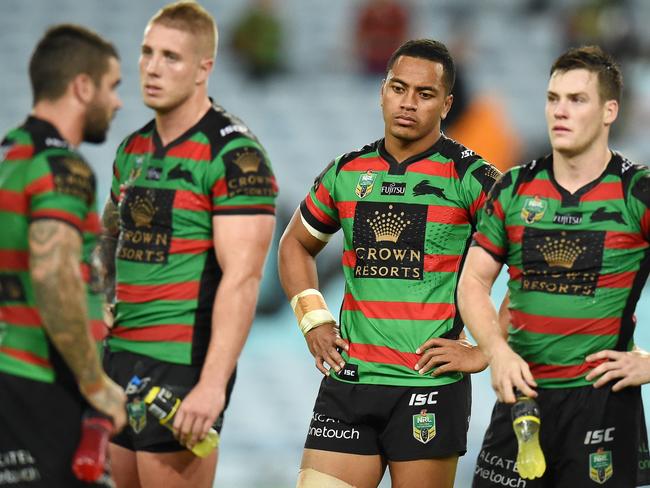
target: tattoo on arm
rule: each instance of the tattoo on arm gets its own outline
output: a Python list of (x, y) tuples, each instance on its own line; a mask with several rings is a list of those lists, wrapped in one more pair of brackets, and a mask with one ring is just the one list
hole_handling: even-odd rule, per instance
[(104, 272), (104, 290), (107, 303), (113, 303), (115, 296), (115, 263), (117, 243), (117, 237), (119, 234), (119, 212), (117, 207), (109, 197), (104, 209), (102, 217), (102, 231), (99, 246), (99, 253), (100, 259)]
[(36, 303), (48, 336), (74, 374), (80, 384), (92, 385), (100, 381), (102, 375), (95, 345), (90, 335), (85, 286), (80, 271), (80, 261), (82, 241), (77, 231), (67, 224), (53, 220), (37, 220), (29, 226), (29, 262)]

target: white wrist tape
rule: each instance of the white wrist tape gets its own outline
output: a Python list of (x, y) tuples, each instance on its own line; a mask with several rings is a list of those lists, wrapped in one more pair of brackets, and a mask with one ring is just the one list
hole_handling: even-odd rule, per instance
[(298, 321), (298, 325), (304, 335), (314, 328), (326, 324), (335, 324), (336, 320), (328, 309), (323, 297), (319, 291), (314, 289), (307, 289), (295, 295), (291, 300), (290, 304)]

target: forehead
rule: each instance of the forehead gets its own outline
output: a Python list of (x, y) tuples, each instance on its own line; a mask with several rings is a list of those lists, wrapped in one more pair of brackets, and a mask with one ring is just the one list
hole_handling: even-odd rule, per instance
[(441, 89), (443, 88), (442, 77), (443, 79), (444, 69), (441, 63), (426, 59), (407, 56), (400, 56), (393, 65), (387, 76), (387, 81), (393, 78), (398, 78), (411, 85), (420, 86), (429, 86)]
[(157, 23), (154, 23), (147, 26), (144, 32), (144, 36), (142, 44), (156, 49), (160, 49), (178, 52), (188, 51), (190, 52), (195, 50), (194, 41), (194, 37), (189, 32)]
[(598, 77), (596, 73), (583, 69), (575, 69), (566, 71), (555, 71), (549, 80), (548, 90), (557, 93), (577, 93), (598, 94)]

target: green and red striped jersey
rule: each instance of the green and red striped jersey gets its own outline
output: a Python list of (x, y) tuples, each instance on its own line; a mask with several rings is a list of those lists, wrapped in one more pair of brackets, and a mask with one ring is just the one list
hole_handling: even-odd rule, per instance
[(428, 150), (399, 163), (386, 151), (383, 139), (333, 161), (319, 177), (300, 207), (302, 220), (311, 234), (325, 241), (339, 229), (343, 229), (344, 243), (342, 261), (345, 280), (345, 294), (340, 315), (341, 337), (349, 343), (349, 351), (342, 353), (347, 366), (333, 378), (369, 384), (422, 386), (447, 384), (460, 380), (463, 374), (455, 373), (435, 378), (430, 375), (421, 375), (413, 369), (419, 357), (414, 351), (427, 340), (434, 337), (457, 338), (463, 327), (456, 305), (456, 290), (460, 269), (470, 243), (476, 216), (499, 172), (467, 148), (443, 136)]
[(111, 198), (119, 208), (120, 228), (116, 259), (116, 310), (115, 323), (108, 340), (111, 350), (132, 352), (179, 364), (203, 364), (211, 334), (211, 319), (214, 300), (221, 276), (213, 245), (213, 216), (274, 214), (277, 185), (266, 153), (256, 138), (241, 121), (214, 105), (200, 121), (177, 139), (163, 147), (153, 120), (130, 136), (120, 145), (115, 159)]
[(495, 185), (480, 219), (475, 242), (499, 261), (508, 264), (511, 320), (508, 340), (512, 348), (527, 361), (538, 384), (543, 388), (588, 386), (585, 376), (597, 364), (584, 362), (587, 355), (604, 349), (631, 350), (635, 324), (634, 311), (650, 269), (650, 168), (632, 163), (615, 153), (600, 177), (571, 194), (554, 180), (552, 157), (546, 157), (512, 169)]
[[(0, 233), (0, 371), (6, 373), (46, 382), (72, 378), (71, 373), (48, 338), (35, 303), (29, 268), (28, 229), (30, 222), (40, 219), (55, 219), (71, 225), (81, 233), (83, 241), (81, 272), (87, 284), (98, 276), (91, 272), (90, 257), (96, 245), (99, 226), (95, 197), (95, 177), (92, 170), (79, 154), (73, 150), (50, 123), (30, 116), (25, 123), (7, 134), (0, 147), (0, 227), (6, 230)], [(101, 340), (106, 330), (102, 317), (102, 297), (87, 286), (88, 309), (94, 337)]]

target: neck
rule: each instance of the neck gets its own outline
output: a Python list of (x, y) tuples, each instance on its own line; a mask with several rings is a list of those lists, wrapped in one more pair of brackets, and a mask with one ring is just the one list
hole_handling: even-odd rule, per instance
[(60, 134), (68, 143), (74, 147), (78, 146), (83, 141), (83, 134), (84, 118), (83, 113), (75, 104), (64, 98), (55, 101), (43, 100), (38, 102), (33, 106), (32, 115), (48, 122), (54, 126)]
[(189, 99), (177, 107), (168, 112), (156, 112), (155, 118), (157, 131), (163, 145), (166, 145), (180, 136), (193, 126), (204, 116), (211, 106), (211, 103), (207, 95), (200, 97), (196, 96)]
[(388, 153), (400, 163), (410, 158), (427, 150), (437, 142), (441, 136), (439, 128), (425, 137), (414, 141), (411, 141), (397, 138), (389, 134), (387, 130), (385, 134), (385, 147)]
[(607, 140), (605, 137), (600, 143), (591, 145), (589, 149), (579, 154), (571, 155), (564, 154), (558, 151), (553, 150), (553, 169), (555, 180), (564, 188), (572, 193), (585, 185), (598, 178), (603, 172), (607, 166), (611, 158), (611, 152), (607, 144)]

